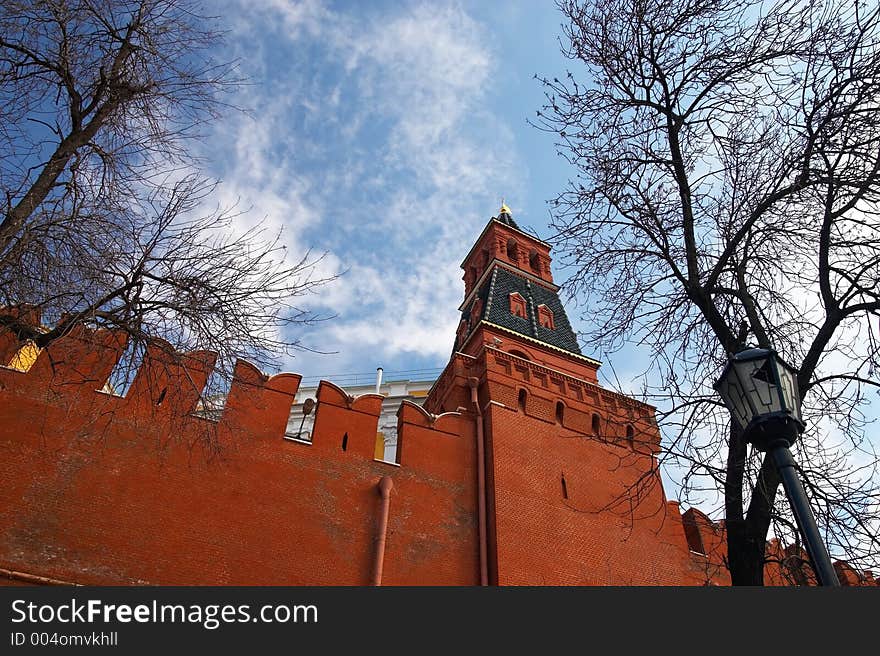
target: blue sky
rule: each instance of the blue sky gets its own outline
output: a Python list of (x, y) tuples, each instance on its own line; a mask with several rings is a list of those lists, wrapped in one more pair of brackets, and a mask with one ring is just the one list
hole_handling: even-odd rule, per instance
[(215, 126), (207, 142), (210, 172), (223, 180), (219, 201), (249, 208), (243, 224), (263, 219), (271, 229), (282, 229), (290, 253), (325, 252), (324, 271), (347, 270), (346, 275), (306, 301), (315, 310), (338, 315), (332, 320), (301, 334), (305, 345), (334, 354), (300, 353), (282, 368), (311, 376), (373, 371), (380, 365), (387, 371), (445, 366), (451, 350), (463, 288), (459, 263), (503, 197), (519, 223), (547, 237), (547, 200), (560, 191), (570, 171), (555, 153), (552, 137), (527, 125), (526, 120), (540, 108), (544, 93), (534, 74), (559, 75), (567, 66), (556, 41), (562, 16), (550, 4), (531, 2), (384, 2), (352, 3), (282, 0), (263, 0), (252, 3), (230, 1), (216, 7), (230, 30), (230, 44), (250, 82), (235, 101), (250, 110), (250, 115), (232, 114)]
[[(229, 44), (250, 82), (233, 101), (250, 113), (232, 113), (212, 126), (205, 144), (208, 173), (221, 179), (218, 202), (250, 210), (240, 218), (241, 229), (262, 220), (270, 230), (281, 230), (291, 258), (308, 250), (327, 254), (321, 263), (323, 273), (347, 272), (302, 304), (336, 318), (295, 334), (308, 346), (331, 354), (301, 353), (283, 362), (282, 370), (339, 381), (342, 374), (444, 367), (450, 355), (463, 291), (460, 262), (504, 197), (521, 226), (548, 238), (548, 201), (561, 191), (573, 171), (556, 153), (552, 136), (526, 125), (544, 100), (542, 87), (533, 75), (560, 76), (573, 64), (560, 54), (561, 15), (552, 4), (529, 1), (334, 2), (318, 0), (224, 0), (210, 4), (229, 31)], [(616, 381), (624, 391), (640, 389), (637, 377), (647, 366), (647, 353), (634, 346), (610, 356), (582, 343), (584, 353), (604, 361), (599, 381)], [(574, 329), (587, 329), (580, 316), (584, 309), (566, 304)], [(554, 266), (555, 281), (564, 283), (564, 272)], [(667, 477), (667, 491), (674, 498), (676, 489)]]

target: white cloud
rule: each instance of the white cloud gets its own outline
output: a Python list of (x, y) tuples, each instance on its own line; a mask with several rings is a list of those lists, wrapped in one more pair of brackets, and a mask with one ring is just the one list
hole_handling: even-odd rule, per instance
[[(379, 11), (365, 7), (340, 12), (316, 1), (273, 0), (254, 8), (244, 3), (234, 5), (234, 37), (246, 71), (262, 83), (245, 88), (241, 100), (252, 112), (216, 128), (216, 145), (223, 154), (221, 199), (251, 210), (240, 224), (241, 229), (262, 218), (269, 229), (284, 229), (284, 241), (294, 258), (310, 246), (330, 251), (322, 269), (347, 268), (348, 273), (312, 299), (314, 307), (339, 315), (307, 338), (310, 347), (341, 352), (335, 361), (362, 368), (377, 356), (401, 358), (411, 355), (436, 358), (439, 366), (450, 352), (463, 288), (457, 266), (502, 196), (518, 186), (524, 173), (516, 159), (512, 131), (492, 111), (491, 79), (497, 63), (486, 28), (472, 19), (458, 4), (437, 3), (408, 5)], [(319, 359), (304, 357), (290, 364), (292, 368), (317, 367), (308, 374), (327, 372)]]

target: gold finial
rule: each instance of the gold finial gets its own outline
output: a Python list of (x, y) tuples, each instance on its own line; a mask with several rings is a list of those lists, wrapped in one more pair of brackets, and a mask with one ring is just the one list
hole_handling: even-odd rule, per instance
[(502, 199), (501, 207), (499, 211), (499, 215), (504, 214), (512, 215), (512, 213), (509, 207), (504, 203), (504, 199)]

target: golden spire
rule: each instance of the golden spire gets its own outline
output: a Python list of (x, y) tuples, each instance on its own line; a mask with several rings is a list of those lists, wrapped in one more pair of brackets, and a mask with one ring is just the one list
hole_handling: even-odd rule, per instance
[(502, 197), (502, 202), (501, 207), (499, 211), (499, 215), (504, 214), (512, 215), (512, 213), (509, 207), (504, 203), (504, 199)]

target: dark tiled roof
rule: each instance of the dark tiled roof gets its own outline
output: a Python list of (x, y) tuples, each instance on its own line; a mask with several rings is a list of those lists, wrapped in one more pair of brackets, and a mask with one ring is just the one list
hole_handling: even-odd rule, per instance
[(500, 222), (516, 229), (521, 230), (512, 217), (509, 213), (505, 212), (501, 212), (498, 217), (493, 217)]
[[(581, 351), (558, 294), (504, 268), (497, 266), (469, 304), (463, 310), (462, 319), (469, 324), (468, 333), (474, 326), (470, 321), (470, 315), (474, 304), (479, 300), (482, 304), (481, 319), (503, 327), (558, 348), (580, 355)], [(528, 317), (524, 318), (514, 315), (510, 310), (509, 294), (516, 291), (525, 299)], [(554, 330), (539, 326), (537, 307), (543, 304), (553, 313)]]

